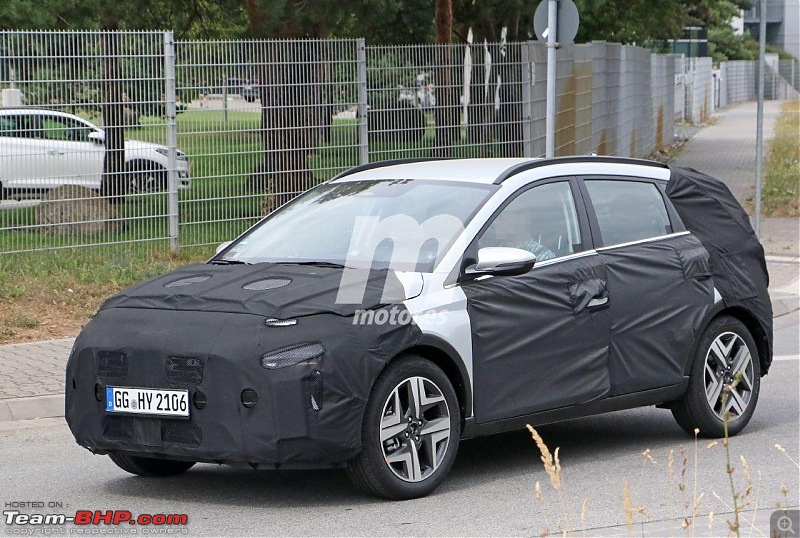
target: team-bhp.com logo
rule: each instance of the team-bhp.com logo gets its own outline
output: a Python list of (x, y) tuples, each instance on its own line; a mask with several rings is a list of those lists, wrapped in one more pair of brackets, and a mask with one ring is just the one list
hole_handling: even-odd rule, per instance
[[(3, 513), (3, 520), (6, 526), (6, 534), (25, 536), (35, 535), (76, 534), (144, 534), (161, 535), (188, 534), (188, 514), (142, 514), (136, 515), (126, 510), (109, 510), (105, 511), (77, 510), (74, 514), (60, 513), (23, 513), (18, 510), (5, 509)], [(113, 528), (97, 528), (101, 526)]]

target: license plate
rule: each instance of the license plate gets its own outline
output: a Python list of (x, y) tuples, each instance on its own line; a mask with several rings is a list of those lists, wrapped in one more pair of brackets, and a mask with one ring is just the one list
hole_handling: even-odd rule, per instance
[(188, 390), (152, 389), (107, 386), (106, 391), (106, 412), (166, 416), (189, 417), (189, 395)]

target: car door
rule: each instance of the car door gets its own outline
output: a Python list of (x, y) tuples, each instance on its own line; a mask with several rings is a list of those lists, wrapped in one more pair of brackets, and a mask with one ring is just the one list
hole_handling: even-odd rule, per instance
[(587, 402), (603, 398), (609, 393), (608, 353), (610, 322), (607, 309), (606, 279), (604, 266), (591, 247), (586, 216), (576, 180), (562, 178), (525, 187), (510, 197), (487, 223), (467, 250), (464, 263), (465, 267), (476, 261), (478, 249), (485, 247), (510, 247), (527, 249), (538, 257), (534, 268), (524, 275), (482, 277), (462, 283), (472, 330), (475, 418), (479, 424)]
[(683, 381), (688, 360), (703, 318), (714, 301), (707, 251), (697, 239), (684, 229), (663, 192), (663, 185), (657, 181), (633, 177), (598, 177), (582, 177), (582, 188), (598, 253), (606, 268), (611, 322), (610, 357), (611, 396), (634, 393), (678, 384)]
[(89, 140), (88, 136), (92, 129), (87, 125), (72, 118), (56, 115), (44, 115), (42, 121), (47, 150), (45, 158), (48, 159), (51, 177), (56, 177), (59, 184), (72, 184), (98, 188), (100, 184), (103, 159), (103, 147)]
[(40, 116), (33, 114), (18, 113), (3, 115), (2, 120), (2, 129), (0, 143), (2, 160), (0, 170), (4, 188), (29, 189), (44, 188), (43, 180), (47, 177), (48, 167), (45, 143), (43, 139), (43, 132)]

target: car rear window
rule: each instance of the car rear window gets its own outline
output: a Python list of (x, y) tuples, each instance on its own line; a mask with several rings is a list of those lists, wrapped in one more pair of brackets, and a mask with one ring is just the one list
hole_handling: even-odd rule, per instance
[(599, 224), (603, 247), (661, 236), (673, 232), (662, 195), (654, 183), (625, 180), (586, 180), (585, 184), (590, 196)]

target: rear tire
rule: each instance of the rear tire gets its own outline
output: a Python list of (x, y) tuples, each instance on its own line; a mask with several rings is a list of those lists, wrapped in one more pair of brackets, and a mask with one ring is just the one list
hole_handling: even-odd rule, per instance
[(410, 499), (427, 495), (439, 486), (451, 468), (458, 449), (461, 419), (457, 397), (450, 381), (440, 368), (419, 356), (410, 355), (392, 362), (379, 377), (372, 389), (364, 415), (362, 430), (362, 453), (349, 463), (347, 470), (350, 477), (359, 488), (368, 493), (390, 499)]
[(117, 466), (129, 473), (144, 477), (162, 477), (178, 475), (185, 472), (193, 466), (196, 462), (185, 461), (169, 460), (132, 456), (110, 453), (109, 457)]
[[(672, 408), (673, 417), (685, 431), (693, 435), (695, 428), (700, 430), (698, 435), (702, 437), (719, 438), (725, 435), (724, 415), (729, 414), (728, 435), (733, 436), (740, 432), (750, 420), (756, 407), (760, 389), (760, 363), (756, 345), (751, 334), (741, 321), (730, 316), (720, 316), (712, 321), (703, 333), (693, 360), (688, 389), (684, 395)], [(740, 373), (741, 379), (734, 390), (729, 392), (723, 409), (724, 386), (731, 385)]]

